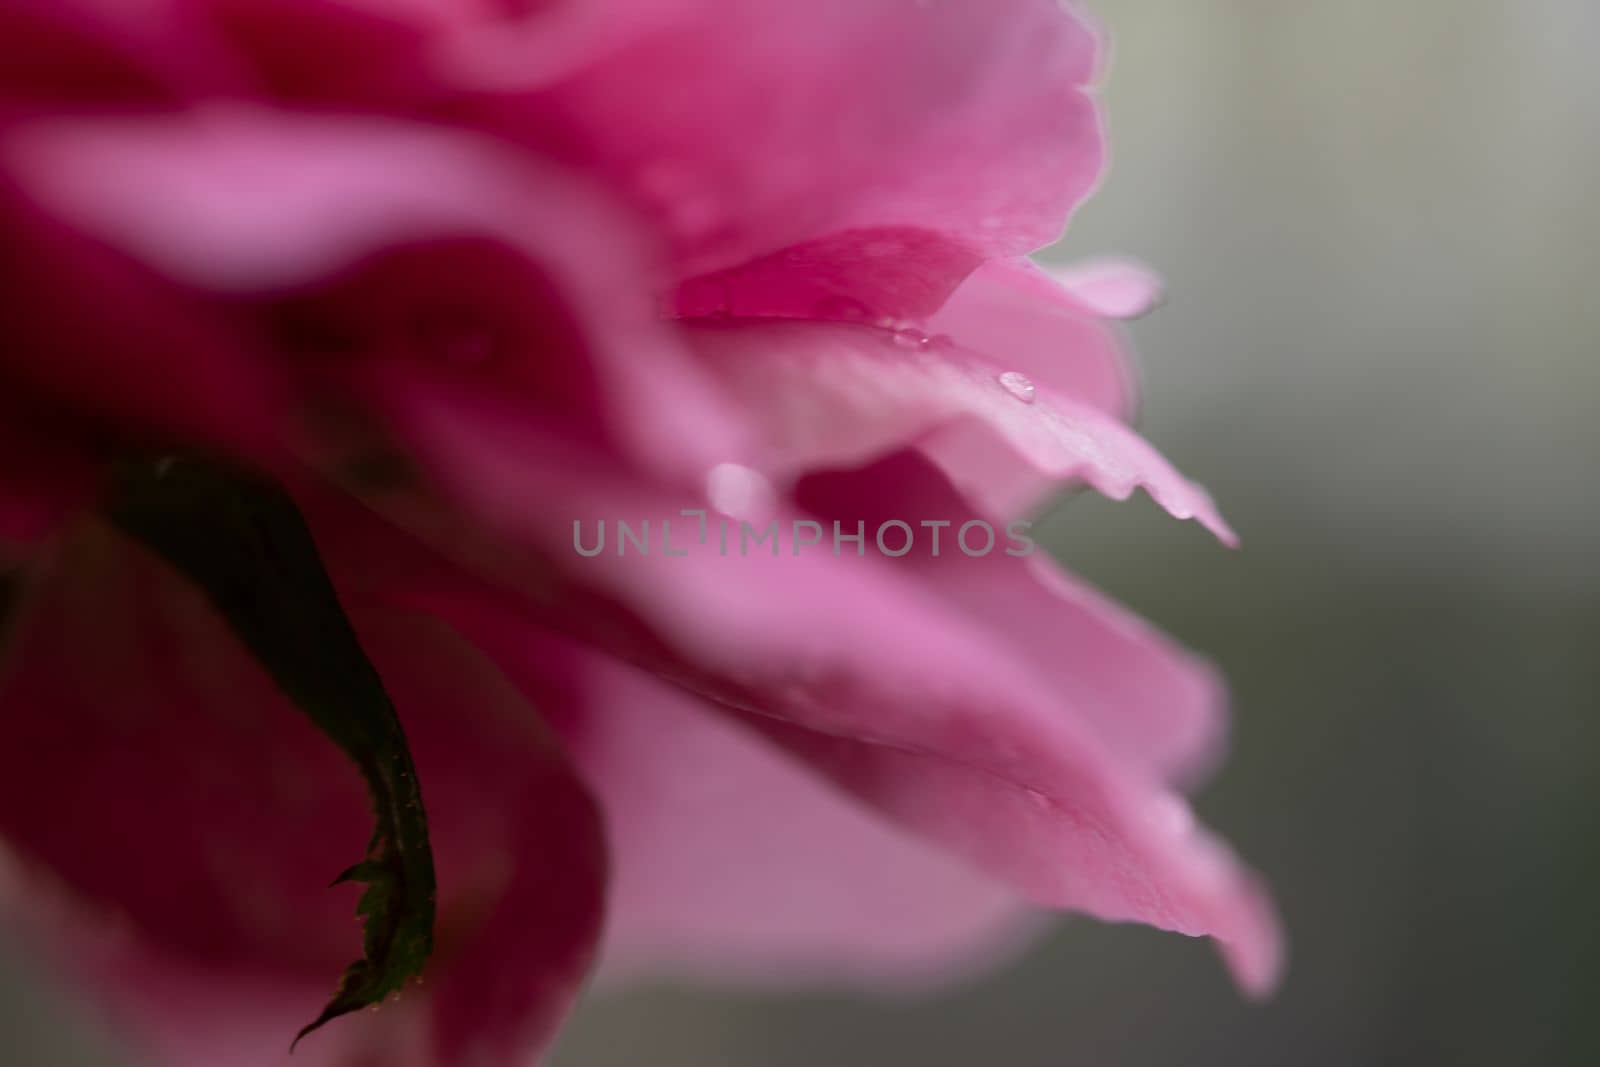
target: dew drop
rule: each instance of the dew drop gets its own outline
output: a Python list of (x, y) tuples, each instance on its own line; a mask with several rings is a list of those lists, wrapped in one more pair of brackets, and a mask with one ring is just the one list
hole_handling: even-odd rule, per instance
[(753, 469), (736, 463), (719, 463), (709, 472), (706, 479), (706, 496), (714, 509), (735, 519), (755, 521), (768, 516), (776, 509), (776, 493), (766, 477)]
[(922, 330), (910, 327), (895, 329), (891, 334), (891, 341), (898, 347), (915, 350), (927, 349), (933, 340)]
[(998, 376), (997, 381), (1006, 391), (1021, 402), (1030, 404), (1034, 402), (1036, 397), (1036, 388), (1033, 382), (1026, 376), (1016, 371), (1007, 371)]

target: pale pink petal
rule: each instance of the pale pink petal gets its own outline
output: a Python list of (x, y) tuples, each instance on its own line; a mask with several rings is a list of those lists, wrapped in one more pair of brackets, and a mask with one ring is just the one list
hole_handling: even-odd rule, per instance
[(872, 985), (934, 982), (986, 964), (1015, 949), (1039, 923), (1009, 891), (908, 835), (684, 691), (601, 655), (529, 635), (503, 632), (490, 645), (514, 678), (534, 670), (532, 701), (538, 703), (543, 658), (556, 655), (572, 669), (572, 713), (558, 724), (575, 761), (603, 804), (614, 863), (605, 960), (614, 978), (666, 970), (705, 977), (786, 984), (846, 978)]
[(1050, 791), (1037, 790), (966, 764), (959, 757), (932, 759), (892, 747), (808, 730), (764, 717), (745, 715), (746, 720), (891, 816), (1008, 881), (1037, 903), (1083, 911), (1106, 920), (1136, 921), (1187, 934), (1214, 936), (1240, 988), (1254, 997), (1269, 995), (1280, 981), (1284, 962), (1281, 931), (1268, 895), (1256, 876), (1241, 867), (1229, 848), (1197, 823), (1191, 810), (1179, 797), (1100, 774), (1065, 777)]
[(1089, 310), (1106, 318), (1131, 319), (1147, 314), (1160, 304), (1164, 295), (1161, 279), (1145, 266), (1134, 261), (1118, 259), (1102, 259), (1055, 268), (1050, 274)]
[(1028, 259), (990, 261), (973, 273), (927, 323), (929, 333), (951, 337), (960, 346), (988, 356), (996, 364), (1023, 375), (1083, 405), (1126, 420), (1137, 402), (1137, 387), (1126, 342), (1103, 313)]
[[(959, 549), (958, 532), (977, 517), (936, 468), (910, 450), (855, 471), (808, 476), (797, 487), (797, 503), (826, 523), (841, 521), (850, 529), (863, 520), (872, 531), (897, 518), (920, 528), (908, 552), (893, 561), (942, 598), (1002, 637), (1010, 651), (1048, 682), (1060, 700), (1124, 758), (1179, 783), (1189, 782), (1210, 770), (1221, 756), (1226, 726), (1225, 694), (1218, 672), (1062, 568), (1037, 544), (1025, 558), (998, 551), (974, 558)], [(936, 546), (929, 523), (943, 522), (941, 542)]]
[(992, 517), (1014, 517), (1023, 503), (1036, 504), (1053, 488), (1080, 479), (1113, 499), (1123, 500), (1141, 487), (1174, 517), (1195, 519), (1230, 545), (1236, 539), (1204, 490), (1183, 478), (1147, 443), (1112, 416), (974, 352), (914, 333), (856, 325), (750, 320), (697, 320), (690, 330), (697, 351), (731, 393), (759, 412), (769, 448), (768, 464), (787, 476), (830, 467), (856, 465), (913, 444), (922, 447), (980, 512)]
[[(24, 592), (25, 614), (3, 683), (0, 828), (26, 868), (60, 881), (87, 909), (121, 918), (122, 939), (92, 938), (120, 961), (105, 974), (61, 945), (63, 963), (113, 1006), (134, 1015), (149, 1043), (170, 1053), (228, 1046), (229, 1056), (184, 1061), (211, 1065), (248, 1052), (265, 1027), (249, 1025), (253, 993), (266, 991), (261, 1014), (276, 1026), (298, 992), (301, 1025), (312, 1017), (360, 946), (353, 888), (327, 890), (328, 881), (364, 853), (372, 825), (365, 790), (353, 767), (235, 644), (198, 592), (110, 532), (87, 527), (41, 585)], [(397, 703), (422, 777), (439, 878), (439, 943), (423, 989), (404, 998), (400, 1024), (427, 1005), (422, 1031), (444, 1065), (527, 1053), (549, 1039), (586, 969), (600, 925), (605, 866), (598, 817), (531, 712), (489, 663), (438, 625), (362, 611), (355, 615), (363, 640)], [(218, 1032), (190, 999), (164, 999), (159, 992), (198, 988), (210, 981), (212, 1002), (239, 1027)], [(292, 1028), (281, 1031), (273, 1050), (286, 1055)], [(149, 973), (153, 985), (117, 981)]]

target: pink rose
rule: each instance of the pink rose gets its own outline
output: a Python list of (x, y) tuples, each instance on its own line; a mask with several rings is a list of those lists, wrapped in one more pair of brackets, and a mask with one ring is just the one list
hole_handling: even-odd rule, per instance
[[(1255, 880), (1192, 817), (1178, 790), (1218, 757), (1224, 716), (1215, 672), (1026, 547), (1016, 523), (1051, 492), (1080, 481), (1121, 500), (1141, 486), (1168, 511), (1233, 537), (1208, 499), (1127, 427), (1134, 387), (1112, 319), (1144, 310), (1155, 283), (1126, 264), (1053, 275), (1022, 257), (1052, 240), (1101, 171), (1094, 32), (1054, 0), (556, 0), (527, 7), (455, 0), (3, 0), (0, 4), (0, 320), (0, 564), (9, 600), (0, 756), (0, 829), (15, 854), (5, 898), (15, 921), (143, 1042), (172, 1063), (276, 1063), (361, 943), (349, 893), (325, 886), (370, 844), (373, 805), (345, 756), (290, 699), (266, 642), (289, 639), (312, 661), (340, 642), (315, 627), (252, 640), (220, 588), (103, 506), (130, 465), (159, 481), (174, 461), (245, 471), (291, 492), (365, 652), (399, 714), (423, 795), (439, 895), (425, 982), (379, 1013), (340, 1021), (305, 1042), (296, 1063), (511, 1063), (545, 1045), (597, 958), (617, 974), (664, 967), (761, 980), (923, 981), (1016, 945), (1046, 907), (1215, 937), (1245, 990), (1267, 992), (1280, 970), (1276, 921)], [(205, 550), (231, 519), (197, 504), (165, 528)], [(653, 540), (628, 552), (619, 523)]]

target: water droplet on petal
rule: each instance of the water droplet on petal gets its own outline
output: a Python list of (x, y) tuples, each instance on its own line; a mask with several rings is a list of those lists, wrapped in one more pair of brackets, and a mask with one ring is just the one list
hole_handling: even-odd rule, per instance
[(755, 521), (769, 516), (776, 508), (776, 493), (766, 477), (753, 469), (736, 463), (719, 463), (709, 472), (706, 479), (706, 496), (714, 509), (734, 519)]
[(905, 327), (893, 331), (891, 335), (892, 342), (899, 347), (909, 349), (918, 350), (928, 348), (931, 342), (930, 336), (920, 329)]
[(1033, 382), (1026, 376), (1016, 371), (1008, 371), (999, 375), (997, 381), (1004, 389), (1014, 397), (1024, 403), (1034, 403), (1036, 396), (1036, 388)]

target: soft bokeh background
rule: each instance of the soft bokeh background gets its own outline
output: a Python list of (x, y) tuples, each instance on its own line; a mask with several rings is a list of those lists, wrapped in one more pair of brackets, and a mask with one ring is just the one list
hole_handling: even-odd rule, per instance
[[(1061, 256), (1131, 252), (1170, 280), (1170, 303), (1134, 328), (1149, 388), (1143, 429), (1214, 491), (1247, 543), (1234, 555), (1148, 506), (1073, 498), (1050, 517), (1050, 538), (1073, 565), (1226, 666), (1237, 694), (1234, 757), (1200, 806), (1274, 882), (1293, 936), (1292, 974), (1279, 999), (1263, 1007), (1240, 1003), (1204, 944), (1136, 928), (1072, 921), (1006, 973), (925, 999), (884, 1001), (835, 994), (785, 998), (653, 988), (593, 1001), (570, 1028), (556, 1067), (925, 1067), (1109, 1065), (1527, 1065), (1600, 1063), (1600, 741), (1600, 479), (1600, 358), (1600, 4), (1590, 0), (1095, 0), (1117, 43), (1107, 98), (1116, 163), (1105, 187), (1074, 223)], [(0, 1012), (5, 1064), (107, 1065), (106, 1042), (12, 965)]]

